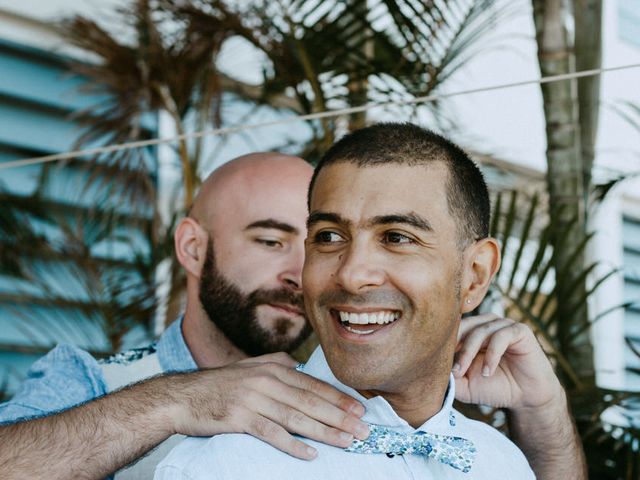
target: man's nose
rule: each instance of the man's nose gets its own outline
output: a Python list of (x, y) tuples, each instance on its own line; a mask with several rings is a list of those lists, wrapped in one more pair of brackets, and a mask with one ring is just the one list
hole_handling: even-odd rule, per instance
[(364, 245), (353, 243), (349, 248), (344, 250), (339, 253), (339, 266), (336, 275), (336, 280), (337, 284), (350, 293), (359, 293), (368, 288), (380, 286), (384, 283), (384, 271), (380, 268), (375, 259), (375, 253), (370, 251)]
[(290, 251), (286, 256), (284, 260), (284, 265), (278, 277), (278, 279), (285, 287), (294, 291), (300, 291), (302, 286), (301, 275), (302, 277), (302, 270), (304, 262), (304, 244), (297, 246)]

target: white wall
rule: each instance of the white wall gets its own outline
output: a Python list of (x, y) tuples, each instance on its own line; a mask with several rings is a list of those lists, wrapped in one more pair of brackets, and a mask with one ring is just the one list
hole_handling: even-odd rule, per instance
[(63, 44), (55, 33), (54, 28), (56, 22), (63, 18), (76, 14), (83, 14), (104, 20), (108, 18), (108, 14), (115, 6), (123, 4), (127, 0), (19, 0), (0, 0), (0, 38), (35, 47), (53, 50), (58, 52), (73, 53), (70, 49)]
[[(454, 137), (463, 143), (511, 162), (522, 164), (541, 171), (546, 171), (544, 122), (540, 89), (537, 85), (469, 95), (458, 98), (454, 102), (462, 128)], [(640, 131), (634, 128), (614, 110), (623, 101), (630, 101), (640, 105), (640, 69), (636, 69), (603, 74), (601, 78), (601, 107), (594, 172), (595, 178), (605, 178), (618, 173), (640, 171)], [(493, 35), (498, 39), (507, 39), (508, 48), (497, 49), (477, 58), (447, 85), (447, 92), (539, 78), (534, 28), (529, 0), (516, 0), (521, 12), (508, 25), (500, 24)], [(622, 214), (640, 217), (640, 179), (626, 181), (614, 190), (592, 218), (592, 227), (597, 233), (589, 251), (589, 261), (600, 261), (594, 279), (623, 264), (622, 238)], [(597, 381), (602, 387), (618, 389), (627, 388), (640, 389), (640, 382), (630, 385), (625, 374), (624, 310), (618, 309), (599, 320), (592, 330), (594, 342)], [(622, 40), (619, 30), (619, 2), (635, 2), (640, 6), (638, 0), (603, 0), (603, 68), (640, 63), (640, 48)], [(590, 306), (592, 316), (623, 303), (623, 272), (609, 278), (599, 289)]]

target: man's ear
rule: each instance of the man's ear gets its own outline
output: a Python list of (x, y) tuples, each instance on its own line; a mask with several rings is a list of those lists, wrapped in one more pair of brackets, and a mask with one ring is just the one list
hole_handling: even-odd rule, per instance
[(206, 255), (206, 251), (209, 237), (207, 231), (200, 226), (197, 221), (190, 217), (186, 217), (179, 223), (174, 235), (174, 242), (176, 254), (178, 261), (189, 274), (194, 276), (199, 279)]
[(473, 311), (483, 300), (492, 281), (500, 266), (501, 261), (500, 254), (500, 249), (496, 240), (492, 238), (485, 238), (476, 242), (470, 246), (465, 257), (465, 271), (463, 277), (463, 288), (461, 289), (462, 313), (467, 313)]

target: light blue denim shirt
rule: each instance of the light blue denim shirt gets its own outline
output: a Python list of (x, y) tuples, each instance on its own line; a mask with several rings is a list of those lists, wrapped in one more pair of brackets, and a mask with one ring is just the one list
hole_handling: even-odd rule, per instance
[[(39, 416), (70, 408), (108, 393), (107, 386), (99, 362), (85, 351), (76, 347), (62, 344), (58, 346), (33, 364), (28, 372), (27, 377), (14, 397), (8, 402), (0, 404), (0, 423), (12, 423), (16, 421)], [(197, 367), (185, 342), (181, 330), (182, 316), (166, 330), (155, 345), (159, 362), (164, 373), (193, 370)]]

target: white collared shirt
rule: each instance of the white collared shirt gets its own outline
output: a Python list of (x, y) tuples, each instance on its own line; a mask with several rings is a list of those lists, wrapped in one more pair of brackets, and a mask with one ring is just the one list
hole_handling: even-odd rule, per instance
[[(462, 437), (472, 441), (478, 450), (471, 471), (466, 474), (434, 459), (416, 455), (398, 455), (391, 458), (383, 454), (348, 453), (341, 449), (307, 439), (303, 440), (318, 450), (318, 457), (312, 461), (299, 460), (279, 451), (258, 439), (245, 434), (225, 434), (207, 438), (187, 438), (172, 451), (156, 468), (155, 480), (189, 480), (270, 479), (274, 480), (347, 479), (387, 480), (392, 479), (465, 479), (527, 480), (536, 478), (521, 451), (501, 433), (486, 424), (466, 418), (452, 407), (455, 394), (453, 377), (451, 377), (447, 394), (442, 409), (419, 428), (430, 433)], [(396, 414), (391, 406), (383, 397), (365, 398), (353, 389), (339, 382), (330, 369), (319, 346), (304, 367), (304, 372), (328, 383), (362, 402), (366, 409), (363, 421), (390, 427), (399, 432), (416, 432), (410, 425)]]

